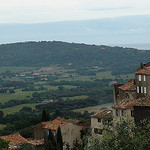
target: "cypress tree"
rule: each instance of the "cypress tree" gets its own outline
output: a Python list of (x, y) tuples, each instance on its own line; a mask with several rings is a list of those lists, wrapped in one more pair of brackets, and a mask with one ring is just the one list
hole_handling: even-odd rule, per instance
[(49, 117), (49, 113), (46, 111), (45, 107), (42, 112), (42, 121), (49, 121), (50, 115)]
[(51, 141), (53, 149), (56, 150), (56, 143), (55, 138), (50, 128), (49, 133), (48, 140)]
[(63, 142), (60, 126), (57, 131), (57, 150), (63, 150)]

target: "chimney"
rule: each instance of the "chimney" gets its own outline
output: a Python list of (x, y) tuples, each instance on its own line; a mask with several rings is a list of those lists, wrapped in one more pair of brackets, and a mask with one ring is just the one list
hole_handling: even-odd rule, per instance
[(141, 61), (140, 65), (141, 69), (144, 69), (144, 65)]

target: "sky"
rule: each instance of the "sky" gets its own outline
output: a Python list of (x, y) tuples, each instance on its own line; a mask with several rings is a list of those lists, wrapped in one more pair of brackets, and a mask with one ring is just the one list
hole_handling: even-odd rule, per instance
[(58, 21), (75, 20), (86, 20), (90, 19), (107, 18), (111, 18), (121, 16), (142, 15), (149, 15), (150, 13), (150, 0), (0, 0), (0, 24), (19, 23), (31, 23), (52, 22)]

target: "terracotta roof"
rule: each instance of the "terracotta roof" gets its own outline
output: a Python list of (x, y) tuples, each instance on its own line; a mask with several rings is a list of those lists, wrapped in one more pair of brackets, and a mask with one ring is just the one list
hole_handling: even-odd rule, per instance
[(101, 110), (101, 111), (93, 115), (90, 116), (93, 118), (101, 118), (112, 119), (112, 111), (110, 110)]
[(141, 74), (150, 75), (150, 67), (144, 67), (146, 68), (142, 69), (135, 73), (136, 74)]
[(50, 123), (52, 121), (48, 121), (46, 122), (41, 122), (34, 126), (32, 127), (35, 128), (40, 126), (44, 126)]
[(54, 120), (49, 122), (50, 123), (45, 124), (43, 128), (48, 129), (55, 130), (59, 129), (57, 128), (65, 124), (69, 123), (69, 120), (67, 120), (60, 118), (58, 118)]
[[(131, 98), (125, 98), (123, 99), (119, 102), (117, 102), (119, 103), (113, 106), (112, 107), (112, 108), (119, 109), (126, 109), (128, 104), (133, 102), (129, 99)], [(130, 105), (130, 107), (131, 107), (131, 106)]]
[(124, 99), (119, 103), (118, 104), (118, 105), (111, 106), (114, 108), (123, 109), (124, 109), (136, 106), (145, 106), (150, 107), (150, 96), (148, 95), (144, 97), (141, 97), (137, 99), (131, 101), (130, 99), (129, 101), (129, 98)]
[(44, 139), (39, 140), (35, 139), (33, 140), (28, 140), (27, 142), (28, 144), (37, 145), (43, 145), (44, 143)]
[(129, 82), (119, 87), (119, 89), (127, 91), (136, 91), (136, 87), (134, 83), (136, 81), (133, 79), (129, 81), (127, 81)]
[(9, 144), (10, 147), (14, 147), (23, 143), (27, 142), (28, 141), (24, 138), (18, 133), (16, 134), (14, 134), (5, 136), (1, 136), (0, 138), (6, 141), (10, 141)]

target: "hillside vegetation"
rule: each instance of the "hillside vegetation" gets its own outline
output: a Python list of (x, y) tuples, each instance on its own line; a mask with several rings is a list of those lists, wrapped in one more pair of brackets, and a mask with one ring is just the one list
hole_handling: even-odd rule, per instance
[(6, 44), (0, 45), (0, 66), (30, 66), (34, 67), (39, 66), (48, 66), (55, 65), (72, 68), (82, 68), (88, 67), (97, 66), (103, 69), (107, 69), (114, 72), (111, 73), (116, 74), (123, 74), (130, 73), (134, 72), (137, 67), (138, 67), (140, 62), (146, 62), (150, 60), (150, 51), (146, 51), (129, 48), (116, 47), (112, 47), (101, 45), (101, 46), (81, 44), (71, 43), (59, 42), (55, 41), (51, 42), (41, 41), (43, 42), (28, 42), (22, 43)]

